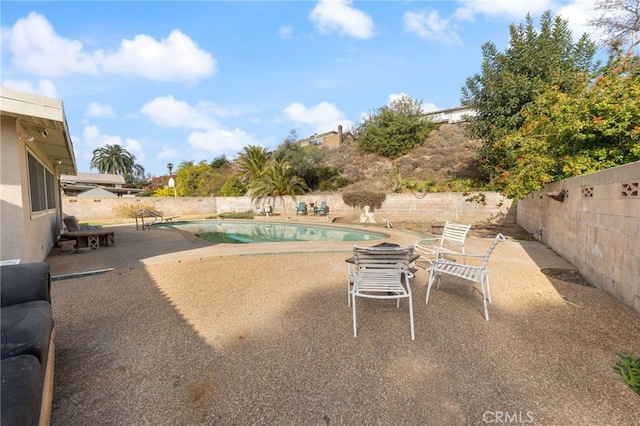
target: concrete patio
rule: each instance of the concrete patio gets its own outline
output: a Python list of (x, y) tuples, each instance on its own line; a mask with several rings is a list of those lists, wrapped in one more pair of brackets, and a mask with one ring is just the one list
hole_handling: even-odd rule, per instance
[[(347, 306), (345, 258), (349, 257), (353, 242), (285, 243), (237, 245), (211, 245), (177, 231), (156, 229), (143, 231), (124, 225), (115, 227), (115, 245), (81, 254), (51, 254), (48, 259), (53, 277), (114, 268), (107, 272), (56, 280), (52, 284), (54, 316), (57, 328), (56, 365), (52, 425), (123, 424), (160, 424), (379, 425), (522, 423), (546, 425), (640, 424), (640, 399), (609, 366), (618, 360), (617, 352), (640, 354), (640, 316), (599, 289), (556, 279), (541, 272), (544, 268), (572, 269), (570, 264), (539, 242), (508, 240), (498, 246), (490, 262), (492, 297), (488, 322), (484, 320), (480, 295), (464, 282), (446, 278), (442, 289), (432, 292), (428, 306), (424, 302), (428, 274), (421, 270), (413, 281), (416, 341), (410, 341), (406, 303), (396, 310), (394, 302), (366, 301), (358, 303), (359, 337), (352, 336), (352, 310)], [(387, 228), (392, 243), (413, 244), (416, 234)], [(467, 241), (467, 253), (482, 253), (491, 241), (487, 238), (471, 237)]]

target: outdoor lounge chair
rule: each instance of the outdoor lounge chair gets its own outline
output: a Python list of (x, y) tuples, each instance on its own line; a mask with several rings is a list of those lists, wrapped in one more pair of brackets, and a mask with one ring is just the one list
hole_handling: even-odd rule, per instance
[(80, 225), (76, 217), (74, 216), (66, 216), (63, 220), (67, 229), (60, 237), (65, 240), (74, 239), (76, 240), (76, 246), (79, 248), (87, 247), (91, 249), (97, 249), (101, 246), (110, 246), (115, 244), (114, 230), (110, 229), (106, 229), (101, 226)]
[(479, 266), (475, 266), (454, 262), (441, 257), (436, 259), (429, 268), (430, 274), (426, 296), (426, 303), (428, 303), (431, 288), (434, 282), (438, 281), (437, 288), (440, 289), (441, 277), (444, 274), (462, 278), (471, 282), (480, 284), (480, 289), (483, 301), (485, 319), (488, 321), (488, 316), (487, 299), (491, 304), (491, 298), (489, 280), (488, 263), (490, 255), (499, 242), (505, 241), (505, 238), (501, 233), (496, 236), (484, 255), (461, 255), (467, 258), (474, 258), (483, 260)]
[(82, 225), (80, 224), (75, 216), (66, 216), (63, 220), (66, 227), (69, 232), (73, 232), (89, 230), (93, 230), (102, 229), (102, 226), (98, 226)]
[(428, 269), (434, 260), (440, 257), (448, 255), (465, 255), (465, 239), (471, 227), (471, 224), (462, 224), (446, 221), (442, 235), (438, 238), (425, 239), (419, 240), (414, 245), (416, 253), (421, 257), (415, 262), (416, 266)]
[(329, 209), (326, 203), (326, 201), (322, 201), (319, 207), (316, 209), (315, 214), (315, 215), (319, 215), (322, 216), (328, 214)]
[(409, 267), (414, 247), (369, 247), (353, 246), (355, 269), (353, 287), (351, 291), (351, 302), (353, 313), (353, 327), (354, 337), (357, 337), (356, 301), (357, 297), (376, 299), (395, 299), (397, 308), (400, 304), (400, 299), (408, 298), (409, 308), (411, 339), (415, 340), (411, 287), (409, 281), (414, 276)]
[(296, 212), (297, 215), (301, 214), (302, 215), (307, 215), (307, 206), (305, 202), (299, 202)]

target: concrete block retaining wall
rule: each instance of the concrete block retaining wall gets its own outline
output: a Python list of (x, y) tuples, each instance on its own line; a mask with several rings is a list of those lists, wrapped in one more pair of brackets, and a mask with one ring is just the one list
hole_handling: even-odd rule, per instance
[[(599, 172), (581, 176), (550, 184), (543, 190), (531, 194), (517, 204), (517, 223), (535, 235), (541, 230), (541, 241), (576, 266), (587, 280), (608, 292), (630, 307), (640, 313), (640, 161)], [(553, 200), (548, 193), (565, 193), (564, 201)]]
[[(373, 212), (376, 221), (382, 223), (382, 219), (387, 218), (390, 222), (408, 220), (429, 223), (449, 220), (468, 223), (487, 222), (515, 223), (516, 218), (515, 209), (511, 201), (497, 193), (485, 193), (485, 203), (469, 201), (470, 196), (459, 193), (433, 193), (422, 197), (409, 194), (388, 194), (381, 208)], [(192, 198), (120, 197), (64, 197), (62, 203), (64, 214), (77, 216), (80, 221), (125, 219), (123, 212), (146, 208), (161, 212), (165, 216), (203, 216), (229, 212), (244, 212), (254, 209), (258, 203), (252, 202), (249, 197), (196, 197)], [(289, 197), (273, 200), (273, 212), (285, 216), (295, 216), (298, 203), (303, 200), (308, 205), (312, 202), (318, 205), (324, 200), (328, 204), (330, 216), (356, 219), (364, 212), (344, 204), (341, 194), (305, 195), (296, 197), (295, 201)], [(266, 203), (259, 203), (261, 208)]]

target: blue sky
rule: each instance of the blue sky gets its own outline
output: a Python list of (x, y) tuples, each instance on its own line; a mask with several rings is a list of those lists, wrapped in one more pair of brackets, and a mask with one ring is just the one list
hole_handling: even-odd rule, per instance
[(584, 25), (593, 12), (594, 0), (363, 1), (339, 0), (302, 1), (67, 1), (1, 1), (2, 36), (2, 86), (63, 100), (80, 173), (90, 171), (91, 151), (106, 144), (120, 144), (134, 154), (146, 171), (157, 177), (167, 173), (166, 163), (209, 160), (225, 155), (232, 160), (246, 144), (276, 148), (293, 128), (301, 138), (343, 127), (350, 130), (363, 116), (403, 94), (422, 101), (425, 111), (460, 106), (461, 86), (481, 68), (481, 44), (491, 40), (503, 51), (508, 40), (508, 24), (523, 22), (527, 11), (537, 18), (548, 8), (568, 20), (576, 38), (590, 29)]

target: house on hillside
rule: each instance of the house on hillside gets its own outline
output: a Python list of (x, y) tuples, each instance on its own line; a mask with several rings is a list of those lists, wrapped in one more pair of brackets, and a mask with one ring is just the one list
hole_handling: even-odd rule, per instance
[(76, 175), (77, 169), (74, 152), (62, 101), (41, 96), (0, 87), (0, 216), (0, 260), (7, 261), (17, 259), (21, 262), (43, 261), (55, 244), (63, 227), (61, 201), (60, 175)]
[(465, 106), (461, 106), (426, 113), (425, 116), (431, 119), (434, 123), (438, 124), (443, 123), (447, 123), (451, 124), (466, 121), (466, 116), (472, 116), (476, 115), (476, 111), (473, 109)]
[(320, 147), (335, 148), (345, 143), (356, 140), (350, 132), (343, 132), (342, 126), (338, 124), (337, 131), (331, 131), (320, 134), (315, 134), (308, 138), (297, 141), (302, 146), (315, 146)]
[(127, 187), (124, 179), (121, 175), (102, 173), (78, 173), (74, 176), (64, 175), (60, 176), (62, 189), (65, 196), (89, 196), (93, 197), (110, 196), (121, 196), (125, 195), (132, 196), (145, 190)]
[(144, 186), (146, 190), (153, 190), (164, 187), (168, 186), (170, 179), (175, 179), (175, 175), (162, 175), (164, 176), (153, 177), (149, 178)]

